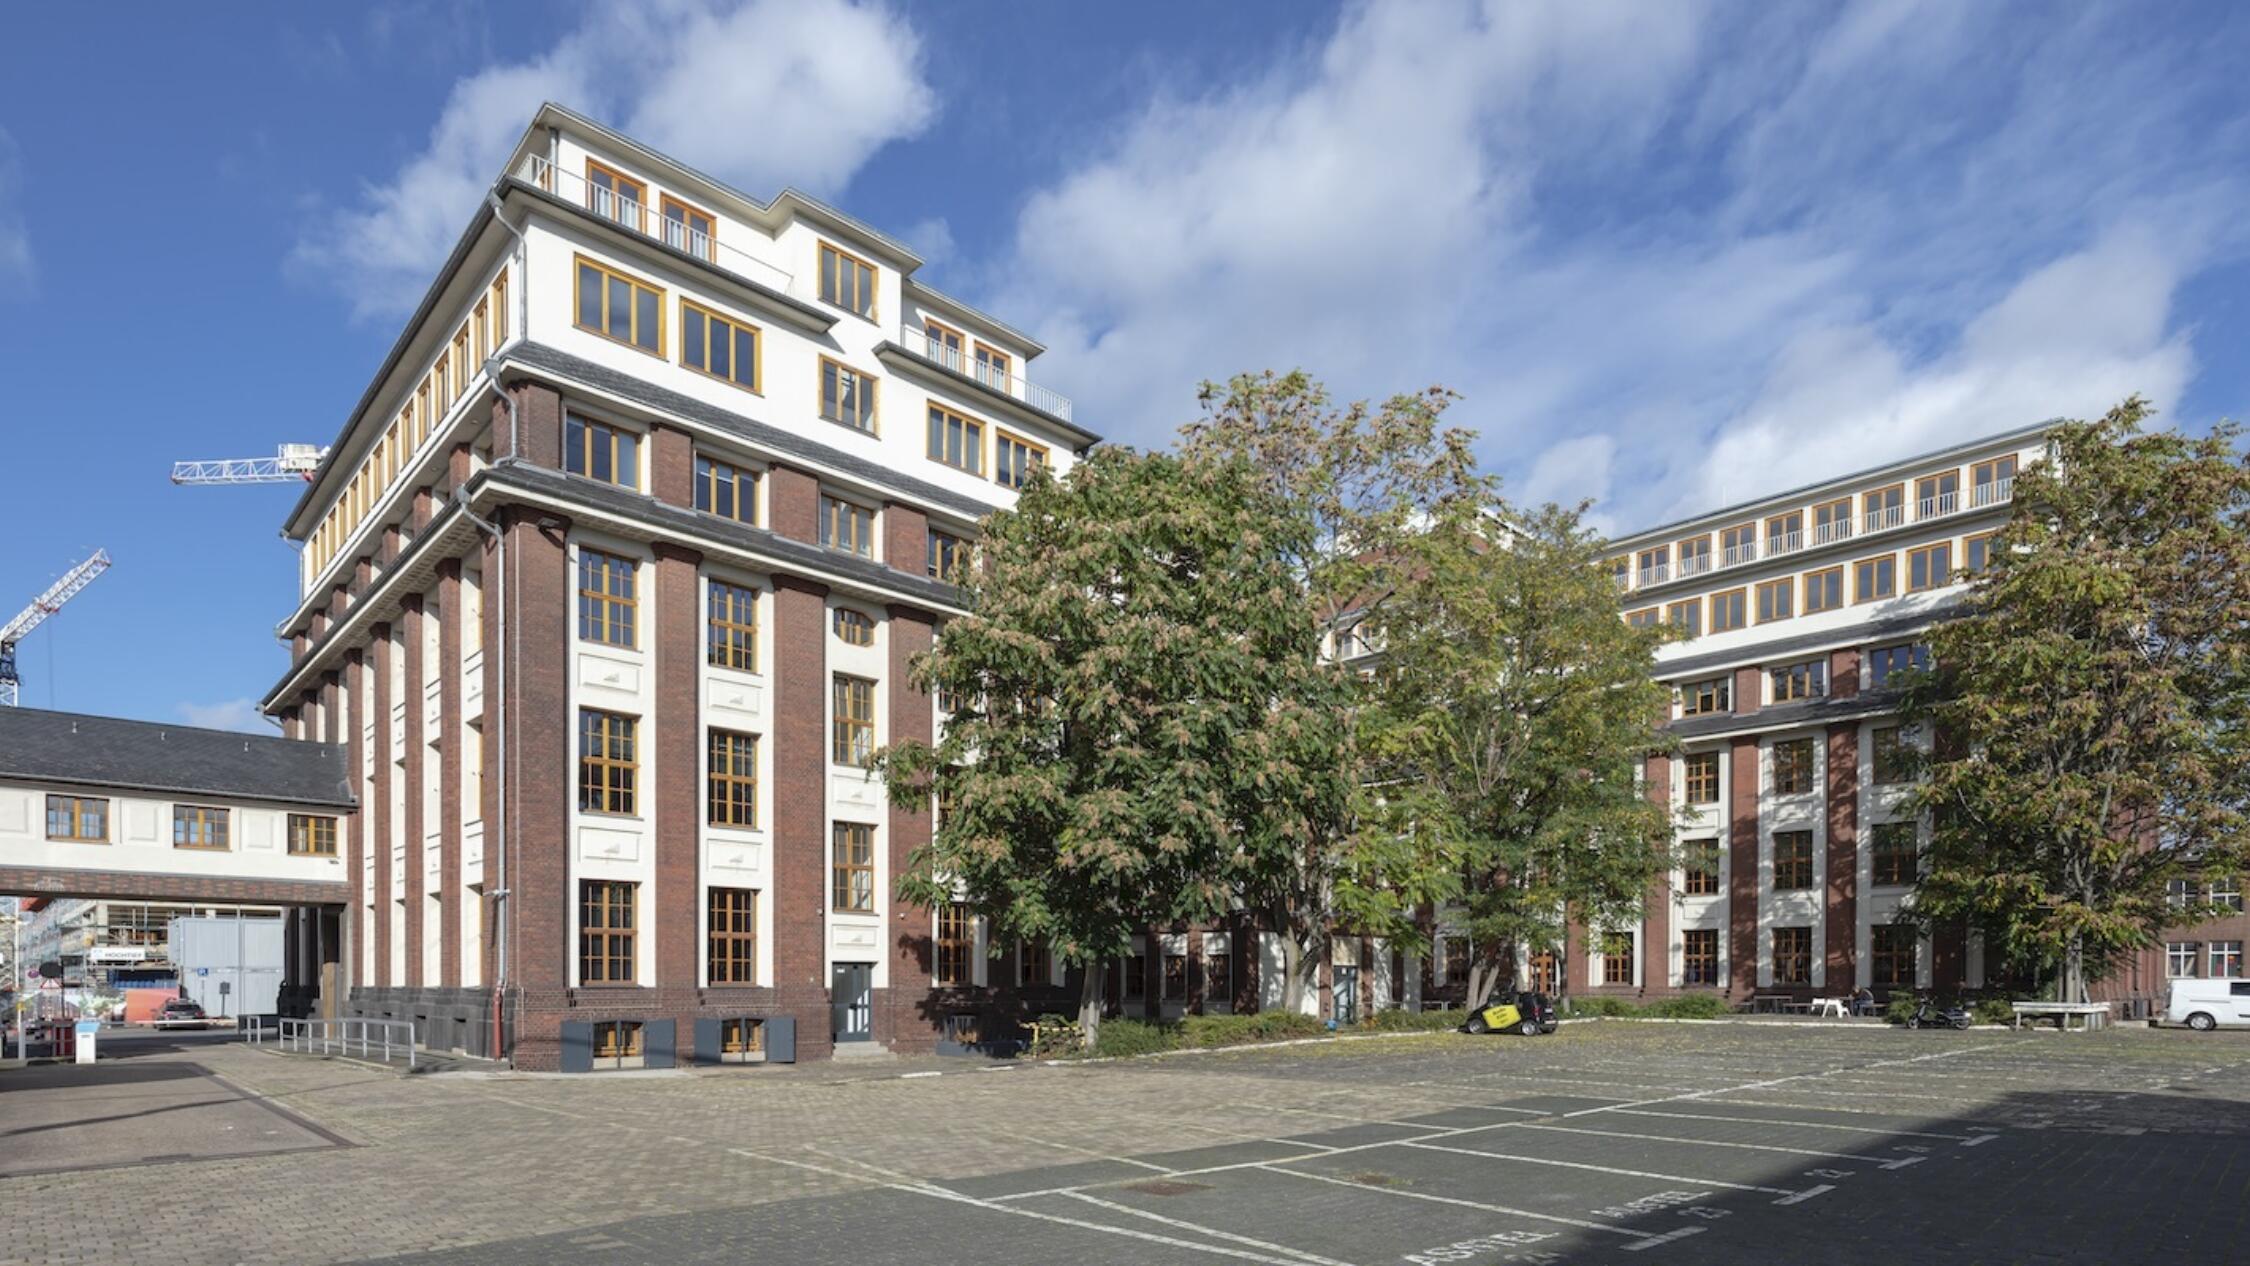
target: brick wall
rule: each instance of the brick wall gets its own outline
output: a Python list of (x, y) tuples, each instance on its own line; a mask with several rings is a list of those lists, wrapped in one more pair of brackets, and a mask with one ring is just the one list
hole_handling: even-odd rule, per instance
[[(931, 1006), (934, 913), (926, 907), (909, 906), (894, 900), (891, 907), (892, 950), (889, 966), (888, 1004), (892, 1050), (921, 1051), (934, 1047), (940, 1024)], [(888, 726), (890, 742), (934, 742), (933, 703), (929, 695), (913, 687), (908, 667), (913, 657), (929, 650), (934, 641), (934, 619), (927, 613), (895, 605), (889, 610), (887, 679), (890, 707)], [(928, 811), (891, 808), (887, 814), (888, 868), (893, 880), (906, 871), (910, 853), (928, 844), (933, 824)]]
[(560, 1012), (568, 1000), (571, 908), (566, 852), (572, 847), (568, 809), (575, 793), (574, 718), (568, 716), (566, 674), (570, 671), (573, 598), (565, 545), (567, 524), (541, 529), (539, 521), (552, 515), (509, 513), (504, 523), (511, 642), (506, 707), (507, 818), (516, 844), (511, 856), (511, 985), (522, 991), (523, 1011), (516, 1048), (518, 1066), (534, 1069), (553, 1068), (558, 1061)]
[(425, 601), (421, 594), (407, 595), (400, 631), (404, 653), (403, 699), (405, 710), (402, 742), (404, 791), (402, 810), (405, 851), (403, 924), (405, 980), (392, 983), (419, 987), (425, 980), (423, 969), (425, 903), (423, 798), (424, 758), (425, 749), (423, 691), (425, 666), (423, 649)]
[(373, 781), (370, 801), (360, 815), (370, 823), (368, 842), (374, 861), (374, 975), (373, 986), (382, 989), (399, 983), (392, 978), (390, 945), (398, 931), (392, 927), (391, 793), (392, 763), (389, 720), (394, 691), (388, 651), (389, 624), (378, 624), (371, 629), (371, 643), (363, 670), (372, 674), (372, 706), (367, 721), (372, 721), (374, 738), (371, 753)]
[(438, 662), (439, 724), (451, 728), (439, 738), (440, 769), (423, 773), (425, 777), (435, 776), (438, 783), (439, 829), (445, 850), (440, 878), (440, 946), (439, 983), (443, 988), (459, 988), (462, 983), (461, 941), (463, 885), (462, 755), (461, 750), (463, 611), (460, 560), (450, 559), (440, 563), (437, 595), (439, 626)]
[(653, 765), (654, 777), (649, 788), (655, 862), (652, 930), (656, 937), (655, 985), (692, 989), (698, 982), (698, 930), (702, 924), (698, 886), (701, 823), (699, 778), (704, 760), (698, 705), (700, 674), (698, 601), (700, 553), (658, 543), (651, 566), (654, 598), (653, 660), (655, 713), (644, 759)]
[(819, 485), (813, 476), (805, 472), (777, 464), (769, 468), (767, 475), (767, 509), (770, 528), (779, 535), (808, 543), (817, 542)]
[[(1642, 961), (1641, 971), (1643, 992), (1669, 989), (1669, 947), (1672, 895), (1668, 870), (1652, 887), (1647, 899), (1642, 943), (1639, 947)], [(1647, 759), (1644, 786), (1649, 799), (1669, 810), (1671, 803), (1672, 773), (1670, 757), (1655, 754)]]
[[(832, 1048), (824, 949), (828, 902), (827, 757), (826, 586), (787, 577), (776, 577), (773, 598), (774, 645), (772, 727), (775, 820), (770, 831), (774, 901), (774, 987), (777, 1004), (797, 1017), (800, 1059), (823, 1058)], [(772, 492), (783, 492), (779, 479)]]
[(883, 515), (883, 538), (882, 559), (890, 568), (917, 576), (926, 576), (928, 522), (926, 514), (910, 506), (893, 502), (886, 503)]
[(1857, 856), (1858, 832), (1858, 722), (1844, 722), (1827, 727), (1825, 945), (1825, 987), (1833, 994), (1856, 986)]
[(1737, 738), (1731, 743), (1728, 796), (1729, 850), (1729, 976), (1732, 992), (1745, 996), (1757, 990), (1759, 885), (1759, 824), (1758, 817), (1759, 747), (1756, 737)]

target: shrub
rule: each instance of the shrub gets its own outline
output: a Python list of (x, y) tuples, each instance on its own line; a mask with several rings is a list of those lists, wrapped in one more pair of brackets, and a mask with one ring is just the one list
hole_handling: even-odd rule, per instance
[(1885, 1017), (1888, 1022), (1903, 1025), (1916, 1011), (1918, 1007), (1917, 999), (1909, 992), (1898, 992), (1891, 995), (1886, 1008)]
[(1039, 1015), (1031, 1031), (1031, 1042), (1026, 1054), (1034, 1058), (1056, 1058), (1083, 1053), (1084, 1048), (1082, 1033), (1073, 1017), (1052, 1013)]
[(1567, 1000), (1568, 1013), (1574, 1016), (1635, 1017), (1643, 1014), (1642, 1008), (1621, 998), (1600, 996), (1582, 998), (1574, 997)]
[(1976, 1002), (1973, 1008), (1973, 1018), (1976, 1023), (1987, 1024), (2009, 1024), (2013, 1022), (2014, 1012), (2009, 999), (1997, 997), (1987, 997)]
[(1659, 1000), (1643, 1008), (1642, 1015), (1652, 1018), (1683, 1019), (1717, 1019), (1731, 1014), (1732, 1008), (1724, 998), (1716, 994), (1698, 993)]
[(1466, 1019), (1466, 1011), (1457, 1009), (1423, 1011), (1399, 1009), (1377, 1011), (1364, 1022), (1363, 1027), (1371, 1030), (1389, 1032), (1425, 1032), (1457, 1029)]
[(1094, 1054), (1103, 1057), (1119, 1057), (1151, 1054), (1176, 1049), (1180, 1044), (1180, 1026), (1135, 1019), (1117, 1018), (1103, 1020), (1099, 1026)]
[(1180, 1045), (1187, 1047), (1209, 1047), (1317, 1036), (1328, 1032), (1325, 1023), (1317, 1018), (1292, 1011), (1271, 1011), (1244, 1015), (1207, 1015), (1186, 1017), (1180, 1024), (1181, 1036)]

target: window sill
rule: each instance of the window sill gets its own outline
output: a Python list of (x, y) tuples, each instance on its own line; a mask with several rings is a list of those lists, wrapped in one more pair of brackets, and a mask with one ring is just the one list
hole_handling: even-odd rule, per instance
[(622, 346), (670, 364), (670, 359), (662, 348), (653, 350), (628, 339), (620, 338), (606, 331), (574, 321), (572, 328), (589, 334), (617, 345)]
[(45, 837), (47, 842), (58, 843), (71, 843), (108, 845), (111, 841), (106, 838), (55, 836), (50, 835)]
[(335, 851), (311, 851), (289, 850), (286, 855), (290, 857), (324, 859), (334, 860), (340, 855)]
[(872, 423), (868, 426), (864, 427), (846, 419), (837, 418), (823, 413), (818, 415), (822, 421), (870, 438), (881, 439), (880, 423)]
[(221, 853), (227, 853), (233, 851), (230, 845), (197, 845), (176, 843), (172, 846), (178, 851), (195, 851)]

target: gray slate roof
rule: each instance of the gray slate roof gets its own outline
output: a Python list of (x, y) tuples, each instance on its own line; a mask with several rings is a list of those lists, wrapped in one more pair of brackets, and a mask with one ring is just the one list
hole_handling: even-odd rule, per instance
[(1849, 720), (1897, 711), (1901, 698), (1896, 691), (1867, 691), (1850, 697), (1826, 696), (1817, 699), (1767, 706), (1748, 713), (1718, 713), (1673, 719), (1666, 727), (1671, 734), (1685, 741), (1749, 729), (1768, 730)]
[(0, 708), (0, 779), (232, 799), (279, 801), (348, 809), (354, 807), (342, 746), (120, 718), (23, 708)]

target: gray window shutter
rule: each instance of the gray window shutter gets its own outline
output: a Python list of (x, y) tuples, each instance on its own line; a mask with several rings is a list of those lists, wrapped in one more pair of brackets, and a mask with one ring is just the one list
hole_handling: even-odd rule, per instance
[(773, 1016), (764, 1021), (762, 1034), (764, 1041), (767, 1062), (796, 1063), (796, 1022), (793, 1016)]
[(720, 1062), (720, 1020), (716, 1018), (699, 1017), (694, 1020), (693, 1033), (692, 1062), (698, 1065), (714, 1065)]
[(677, 1067), (677, 1046), (676, 1021), (672, 1019), (651, 1020), (643, 1023), (644, 1066), (651, 1069)]
[(593, 1027), (591, 1022), (564, 1022), (560, 1027), (560, 1070), (564, 1072), (590, 1072), (592, 1067)]

